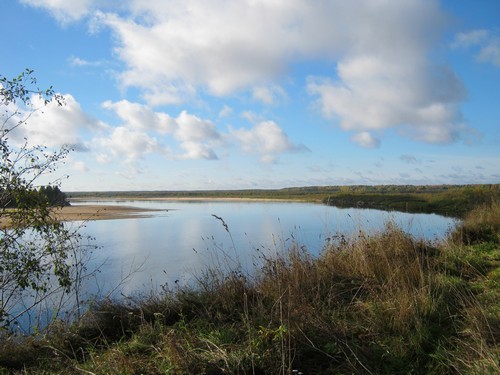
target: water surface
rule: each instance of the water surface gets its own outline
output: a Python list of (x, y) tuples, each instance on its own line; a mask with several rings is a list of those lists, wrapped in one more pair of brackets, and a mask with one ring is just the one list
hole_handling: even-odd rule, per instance
[(93, 264), (103, 264), (95, 286), (91, 287), (92, 291), (107, 292), (119, 284), (122, 279), (128, 279), (117, 289), (126, 294), (142, 290), (155, 289), (165, 284), (186, 283), (201, 270), (213, 265), (228, 269), (237, 265), (250, 269), (258, 262), (259, 257), (285, 251), (293, 244), (306, 247), (311, 254), (318, 255), (322, 250), (327, 239), (333, 235), (342, 234), (348, 236), (356, 235), (361, 230), (370, 233), (382, 230), (388, 221), (393, 221), (404, 230), (416, 237), (434, 240), (442, 238), (456, 224), (454, 219), (432, 214), (413, 214), (365, 209), (341, 209), (320, 204), (293, 202), (217, 201), (104, 201), (75, 202), (75, 204), (125, 205), (137, 207), (160, 209), (148, 218), (132, 218), (88, 222), (82, 232), (95, 238), (95, 242), (100, 248), (95, 251)]

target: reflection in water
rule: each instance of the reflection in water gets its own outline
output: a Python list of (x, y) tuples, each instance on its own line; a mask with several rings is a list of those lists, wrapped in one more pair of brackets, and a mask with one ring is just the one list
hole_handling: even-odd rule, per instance
[[(96, 254), (95, 265), (106, 261), (95, 286), (89, 287), (90, 292), (107, 293), (118, 285), (124, 278), (129, 276), (126, 283), (120, 286), (119, 291), (125, 294), (157, 288), (166, 283), (172, 285), (177, 280), (185, 284), (204, 268), (215, 264), (224, 267), (231, 267), (237, 264), (251, 268), (257, 254), (269, 255), (285, 251), (293, 242), (306, 246), (310, 254), (317, 255), (324, 246), (326, 238), (336, 234), (357, 235), (361, 229), (368, 233), (382, 230), (388, 221), (392, 221), (414, 236), (431, 240), (442, 238), (455, 223), (454, 219), (430, 214), (411, 214), (364, 209), (345, 209), (309, 203), (212, 201), (208, 202), (164, 201), (131, 201), (123, 202), (103, 201), (99, 204), (118, 204), (147, 208), (169, 209), (168, 213), (158, 212), (152, 217), (88, 222), (84, 232), (94, 237), (101, 248)], [(229, 234), (221, 222), (212, 215), (218, 215), (228, 226)]]
[[(328, 238), (334, 235), (356, 236), (361, 229), (368, 234), (383, 230), (388, 220), (396, 223), (400, 228), (416, 237), (430, 240), (442, 238), (457, 222), (453, 219), (431, 214), (411, 214), (363, 209), (343, 209), (311, 203), (221, 201), (202, 202), (198, 201), (98, 201), (91, 204), (118, 205), (162, 209), (147, 218), (131, 218), (115, 220), (89, 221), (81, 231), (81, 235), (93, 237), (98, 248), (87, 265), (87, 271), (100, 270), (95, 276), (84, 280), (83, 293), (80, 297), (82, 312), (86, 307), (86, 299), (107, 296), (118, 298), (136, 293), (146, 293), (160, 290), (163, 285), (188, 284), (206, 268), (214, 266), (223, 271), (235, 270), (239, 266), (244, 270), (251, 272), (263, 256), (267, 257), (285, 252), (294, 244), (305, 246), (312, 255), (318, 255), (322, 250)], [(55, 293), (52, 299), (55, 303), (41, 306), (38, 318), (47, 323), (53, 316), (53, 308), (62, 296)], [(18, 319), (20, 328), (28, 332), (32, 327), (31, 316), (27, 315)], [(68, 303), (60, 313), (59, 318), (64, 318), (65, 313), (70, 319), (76, 307), (68, 299)], [(83, 223), (66, 223), (75, 228)], [(227, 226), (227, 232), (222, 222), (212, 215), (220, 217)]]

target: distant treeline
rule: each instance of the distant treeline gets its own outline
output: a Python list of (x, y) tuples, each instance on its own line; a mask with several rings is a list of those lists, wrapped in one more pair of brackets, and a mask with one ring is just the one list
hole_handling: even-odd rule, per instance
[(500, 198), (500, 184), (476, 184), (474, 185), (371, 185), (294, 187), (279, 189), (208, 190), (178, 191), (121, 191), (99, 192), (74, 192), (68, 193), (68, 198), (119, 198), (126, 199), (149, 198), (240, 198), (293, 200), (314, 201), (339, 207), (349, 207), (370, 208), (411, 212), (437, 213), (450, 216), (460, 216), (474, 207), (483, 203), (489, 203)]
[(67, 206), (70, 204), (67, 200), (66, 194), (62, 192), (58, 186), (49, 186), (41, 186), (37, 189), (11, 192), (3, 190), (0, 190), (0, 207), (5, 208), (17, 208), (22, 206), (38, 204), (39, 203), (46, 204), (50, 206)]

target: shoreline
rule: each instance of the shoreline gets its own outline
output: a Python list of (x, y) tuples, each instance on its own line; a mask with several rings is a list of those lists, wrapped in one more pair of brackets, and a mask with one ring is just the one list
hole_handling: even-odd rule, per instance
[[(78, 205), (76, 206), (69, 206), (53, 208), (51, 214), (54, 220), (67, 222), (80, 221), (109, 220), (135, 218), (145, 218), (154, 217), (153, 212), (167, 212), (170, 210), (142, 208), (126, 206), (96, 205)], [(2, 216), (0, 219), (0, 228), (9, 227), (9, 220), (8, 216)]]
[[(110, 201), (126, 203), (132, 201), (197, 201), (195, 202), (210, 201), (245, 202), (304, 202), (306, 201), (295, 199), (251, 198), (227, 197), (218, 197), (214, 198), (210, 197), (165, 197), (151, 198), (147, 197), (127, 198), (122, 197), (118, 198), (86, 197), (84, 198), (69, 198), (68, 202), (77, 202), (80, 204), (61, 207), (56, 207), (52, 209), (52, 216), (55, 220), (67, 222), (80, 221), (109, 220), (136, 218), (149, 218), (154, 216), (154, 213), (171, 211), (168, 209), (159, 209), (135, 207), (125, 205), (110, 205), (92, 204), (92, 202), (103, 202)], [(0, 216), (0, 228), (10, 227), (8, 215)]]
[[(52, 209), (52, 216), (55, 220), (67, 222), (80, 221), (109, 220), (136, 218), (146, 218), (153, 217), (154, 213), (171, 211), (168, 209), (159, 209), (135, 207), (125, 205), (114, 205), (92, 204), (92, 202), (103, 202), (110, 201), (126, 203), (132, 201), (185, 201), (183, 202), (193, 201), (197, 202), (210, 201), (245, 202), (307, 202), (299, 199), (250, 198), (230, 197), (136, 197), (132, 198), (118, 197), (114, 198), (94, 197), (81, 198), (69, 198), (68, 202), (74, 202), (79, 204), (61, 207), (56, 207)], [(0, 228), (10, 227), (8, 215), (0, 216)]]
[(135, 197), (131, 198), (123, 197), (110, 198), (100, 197), (84, 197), (80, 198), (69, 198), (68, 202), (91, 202), (114, 201), (118, 202), (137, 201), (221, 201), (260, 202), (308, 202), (304, 199), (282, 198), (258, 198), (236, 197)]
[(167, 211), (169, 210), (158, 209), (142, 208), (127, 206), (97, 205), (93, 205), (81, 205), (61, 207), (53, 210), (53, 217), (62, 221), (76, 221), (99, 220), (107, 220), (133, 218), (145, 218), (153, 216), (153, 212)]

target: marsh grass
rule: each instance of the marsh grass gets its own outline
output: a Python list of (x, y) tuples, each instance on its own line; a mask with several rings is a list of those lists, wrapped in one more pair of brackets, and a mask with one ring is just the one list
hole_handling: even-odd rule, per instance
[(478, 243), (487, 242), (500, 243), (500, 201), (491, 201), (493, 203), (475, 208), (467, 214), (462, 222), (453, 233), (451, 233), (450, 239), (454, 242), (459, 244), (463, 243), (468, 245)]
[(197, 274), (195, 285), (167, 287), (148, 295), (116, 301), (108, 300), (96, 304), (86, 316), (71, 326), (55, 325), (45, 333), (22, 340), (4, 338), (0, 351), (0, 368), (14, 373), (165, 374), (348, 374), (356, 373), (377, 374), (411, 373), (416, 374), (491, 374), (499, 372), (500, 298), (499, 209), (496, 203), (471, 212), (444, 242), (433, 244), (414, 239), (390, 222), (381, 233), (369, 235), (361, 231), (351, 238), (335, 235), (317, 257), (295, 242), (272, 256), (260, 254), (259, 267), (250, 273), (240, 267), (232, 258), (226, 263), (219, 258), (217, 265)]

